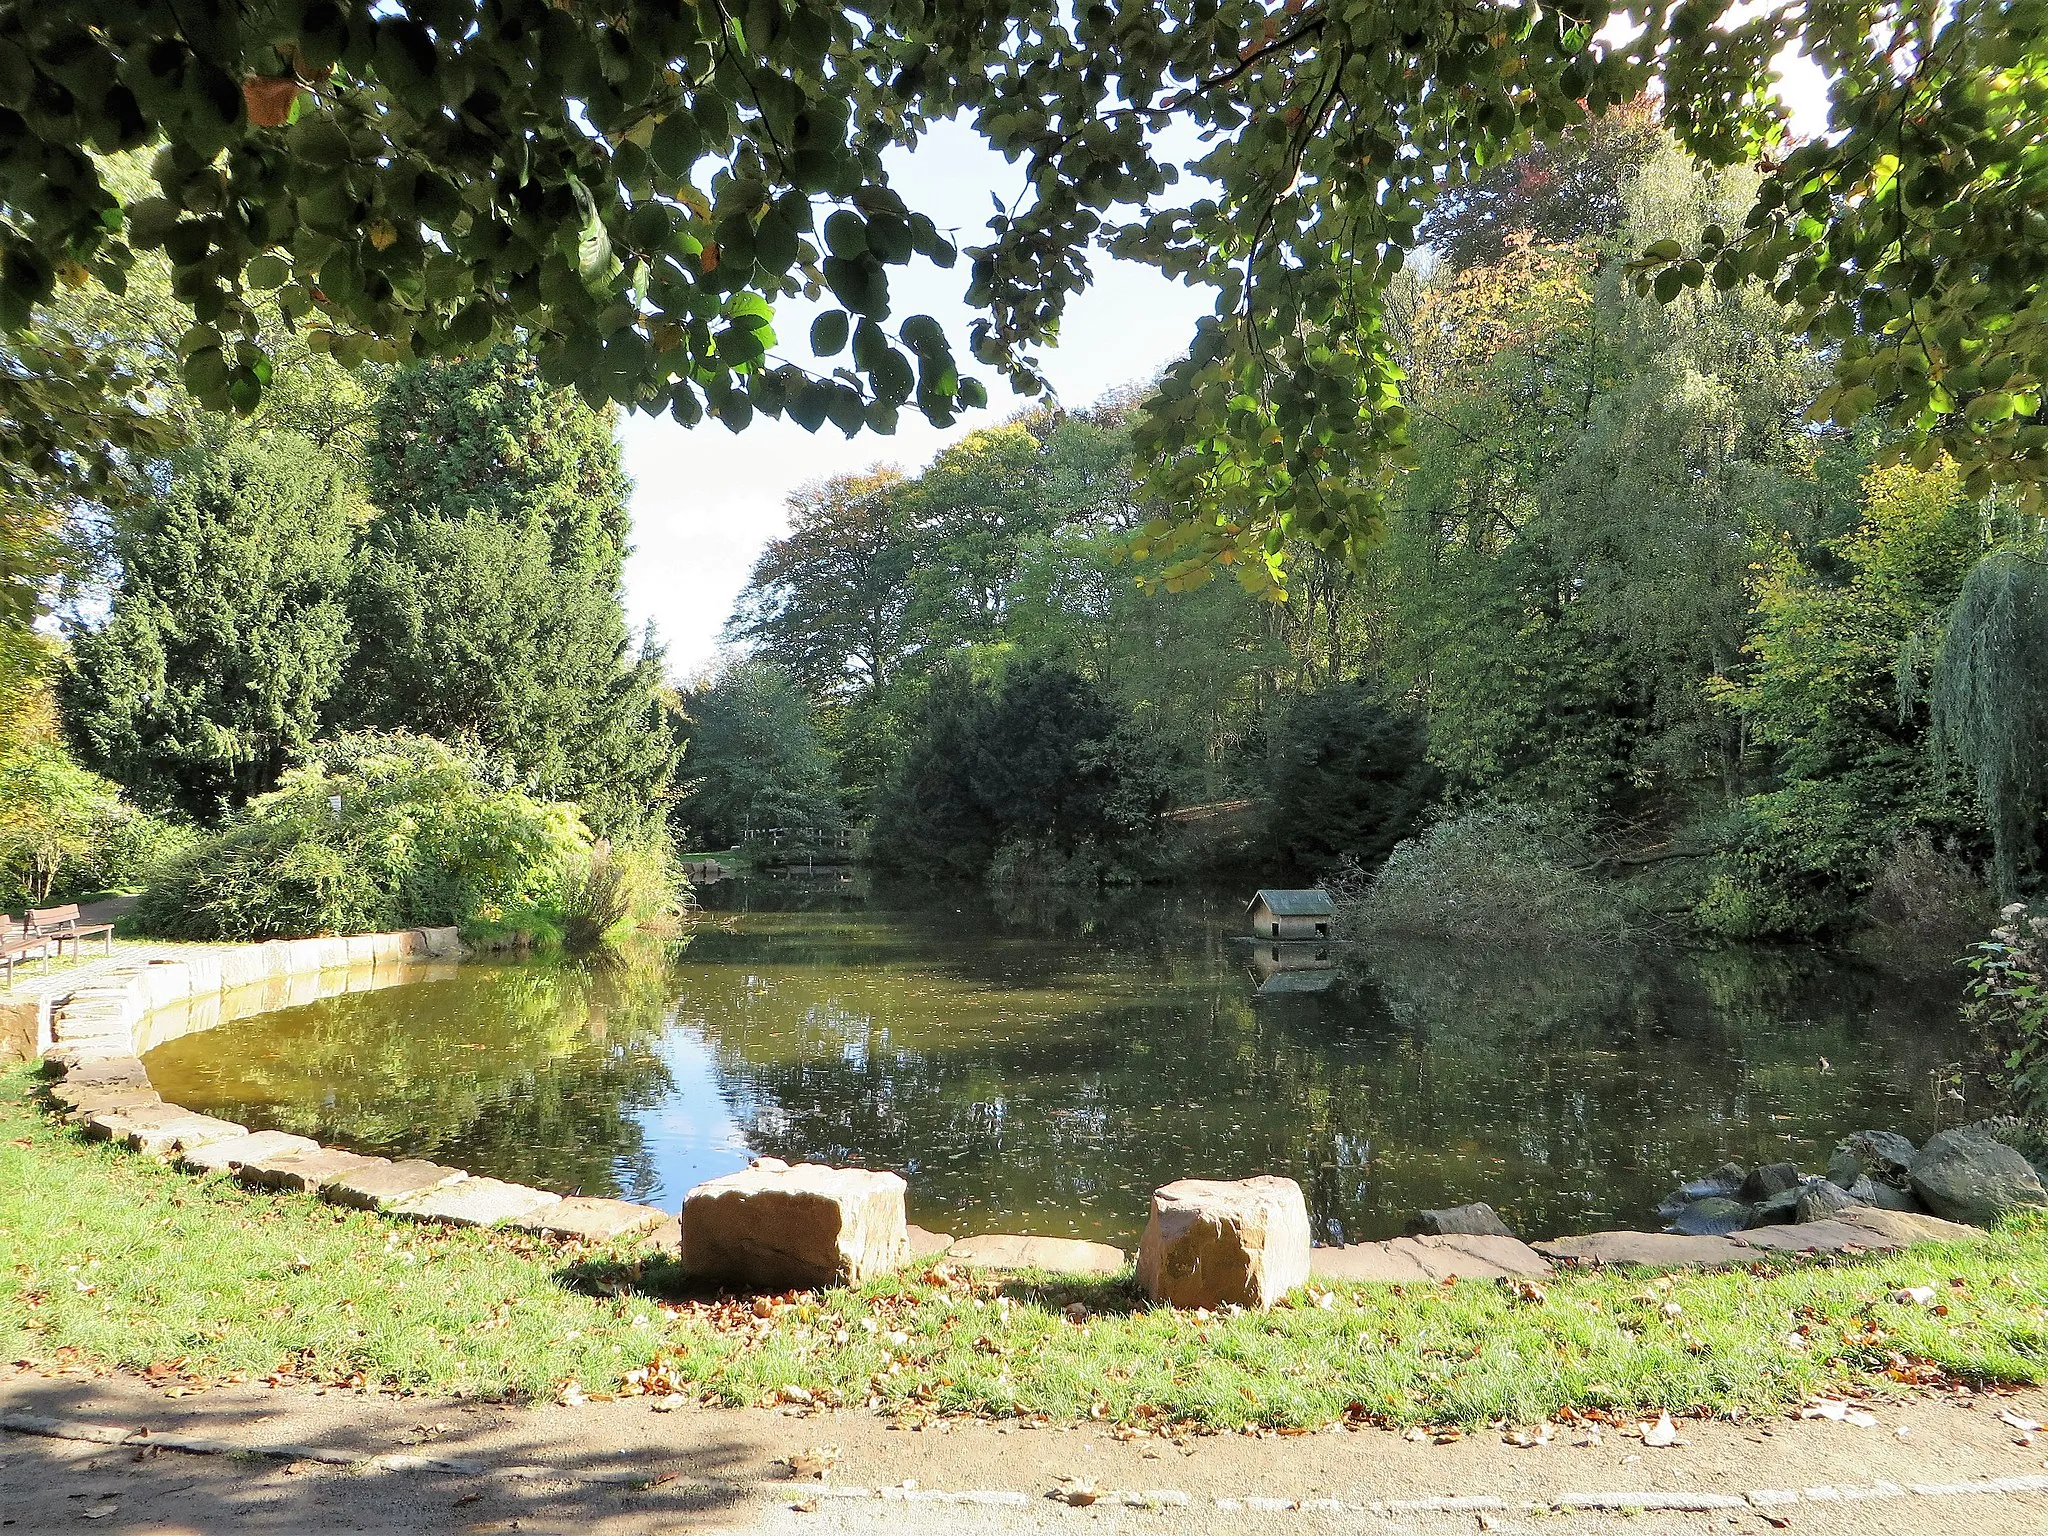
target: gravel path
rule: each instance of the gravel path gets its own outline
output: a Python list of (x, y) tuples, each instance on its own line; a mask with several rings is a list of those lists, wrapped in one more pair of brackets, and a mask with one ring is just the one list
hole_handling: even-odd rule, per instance
[[(531, 1410), (354, 1393), (233, 1387), (172, 1399), (137, 1378), (15, 1368), (0, 1370), (0, 1515), (17, 1529), (141, 1533), (546, 1531), (601, 1536), (680, 1531), (884, 1533), (911, 1536), (950, 1532), (1369, 1533), (1530, 1532), (1648, 1536), (1784, 1529), (1844, 1536), (1919, 1536), (1966, 1527), (1975, 1536), (2048, 1531), (2048, 1437), (2026, 1446), (1998, 1413), (2048, 1418), (2048, 1396), (2038, 1392), (1873, 1405), (1877, 1425), (1775, 1419), (1746, 1425), (1680, 1423), (1683, 1444), (1662, 1450), (1610, 1433), (1602, 1445), (1516, 1449), (1491, 1432), (1442, 1446), (1376, 1430), (1265, 1438), (1230, 1436), (1120, 1442), (1094, 1426), (1032, 1430), (973, 1422), (913, 1431), (868, 1414), (653, 1409), (646, 1399)], [(840, 1452), (828, 1480), (792, 1479), (784, 1462), (825, 1444)], [(1099, 1497), (1081, 1508), (1048, 1497), (1066, 1478), (1086, 1481)]]

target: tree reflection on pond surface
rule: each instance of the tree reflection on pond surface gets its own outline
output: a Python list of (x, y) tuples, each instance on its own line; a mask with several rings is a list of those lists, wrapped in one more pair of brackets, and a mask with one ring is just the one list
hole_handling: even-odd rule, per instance
[(1323, 1240), (1386, 1237), (1423, 1207), (1487, 1199), (1528, 1235), (1651, 1222), (1652, 1206), (1676, 1178), (1725, 1162), (1790, 1158), (1817, 1170), (1838, 1133), (1876, 1125), (1918, 1136), (1965, 1113), (1935, 1086), (1968, 1049), (1957, 1021), (1956, 973), (1885, 974), (1810, 950), (1688, 952), (1651, 945), (1559, 955), (1406, 944), (1340, 947), (1333, 975), (1255, 963), (1232, 898), (1181, 891), (1000, 903), (970, 893), (779, 889), (727, 884), (705, 894), (721, 903), (680, 953), (591, 968), (551, 962), (469, 965), (456, 979), (334, 998), (170, 1042), (148, 1057), (153, 1080), (171, 1100), (369, 1152), (420, 1155), (524, 1183), (676, 1204), (695, 1181), (742, 1166), (750, 1153), (899, 1169), (909, 1177), (912, 1219), (961, 1234), (1007, 1229), (1135, 1243), (1151, 1188), (1178, 1177), (1283, 1173), (1301, 1181)]

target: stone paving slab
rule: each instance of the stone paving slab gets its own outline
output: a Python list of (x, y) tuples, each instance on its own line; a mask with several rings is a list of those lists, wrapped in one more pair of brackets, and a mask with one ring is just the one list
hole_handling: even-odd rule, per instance
[(63, 1118), (69, 1123), (82, 1124), (98, 1113), (122, 1113), (162, 1104), (162, 1099), (153, 1089), (142, 1087), (83, 1091), (74, 1107), (66, 1111)]
[(1542, 1278), (1553, 1274), (1552, 1266), (1532, 1248), (1513, 1237), (1486, 1234), (1405, 1237), (1393, 1242), (1413, 1246), (1418, 1263), (1437, 1280), (1453, 1278)]
[(329, 1202), (366, 1210), (383, 1211), (398, 1203), (467, 1178), (466, 1172), (419, 1159), (392, 1161), (379, 1159), (377, 1165), (343, 1173), (320, 1184), (320, 1196)]
[(955, 1242), (951, 1234), (933, 1232), (915, 1225), (908, 1225), (906, 1229), (909, 1245), (909, 1261), (916, 1262), (937, 1257), (945, 1253)]
[(133, 1131), (168, 1123), (193, 1113), (186, 1108), (156, 1100), (131, 1107), (96, 1109), (82, 1116), (80, 1122), (88, 1139), (113, 1141), (125, 1144)]
[(1753, 1248), (1779, 1251), (1840, 1253), (1853, 1250), (1894, 1249), (1903, 1244), (1870, 1228), (1839, 1219), (1825, 1219), (1801, 1224), (1771, 1226), (1747, 1230), (1734, 1235), (1735, 1239)]
[(1852, 1208), (1840, 1212), (1836, 1218), (1903, 1243), (1930, 1241), (1967, 1241), (1980, 1239), (1986, 1235), (1982, 1229), (1919, 1213), (1894, 1211), (1873, 1206)]
[(488, 1177), (459, 1175), (452, 1181), (446, 1181), (409, 1197), (377, 1207), (397, 1216), (455, 1226), (489, 1227), (530, 1215), (560, 1203), (562, 1198), (552, 1193)]
[(197, 1173), (233, 1173), (248, 1164), (260, 1162), (288, 1153), (302, 1153), (317, 1150), (318, 1143), (308, 1138), (272, 1130), (262, 1130), (245, 1135), (185, 1149), (178, 1160), (184, 1168)]
[(237, 1173), (240, 1180), (255, 1187), (294, 1193), (317, 1193), (326, 1181), (370, 1169), (389, 1160), (328, 1148), (319, 1148), (311, 1152), (281, 1154), (245, 1166)]
[(612, 1199), (570, 1196), (506, 1223), (511, 1228), (540, 1235), (592, 1242), (601, 1242), (656, 1226), (667, 1218), (667, 1213), (653, 1207)]
[(197, 1149), (208, 1144), (247, 1136), (248, 1128), (240, 1124), (186, 1110), (179, 1118), (134, 1127), (127, 1133), (126, 1141), (130, 1149), (168, 1161), (187, 1149)]
[(1540, 1241), (1532, 1245), (1537, 1252), (1552, 1260), (1573, 1259), (1610, 1264), (1631, 1264), (1652, 1267), (1712, 1267), (1755, 1261), (1759, 1251), (1729, 1238), (1684, 1236), (1673, 1234), (1612, 1231)]
[(1323, 1280), (1398, 1283), (1429, 1283), (1434, 1278), (1422, 1266), (1417, 1255), (1406, 1248), (1398, 1249), (1387, 1241), (1311, 1249), (1310, 1272), (1312, 1277)]
[(1128, 1258), (1122, 1250), (1108, 1245), (1063, 1238), (1046, 1238), (1004, 1234), (992, 1234), (969, 1238), (952, 1244), (945, 1252), (948, 1259), (966, 1265), (1000, 1271), (1032, 1269), (1071, 1274), (1116, 1274), (1124, 1268)]

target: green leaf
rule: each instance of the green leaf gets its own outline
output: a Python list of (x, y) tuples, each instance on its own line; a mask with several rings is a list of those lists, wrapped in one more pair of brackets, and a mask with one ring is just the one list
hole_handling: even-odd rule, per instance
[(858, 214), (848, 210), (837, 210), (827, 218), (823, 232), (827, 248), (833, 256), (845, 259), (857, 258), (868, 251), (867, 224)]
[(244, 278), (249, 287), (259, 291), (271, 291), (281, 286), (289, 279), (291, 270), (289, 263), (283, 258), (273, 253), (266, 252), (251, 258), (244, 270)]
[(845, 348), (849, 337), (850, 319), (844, 311), (826, 310), (818, 315), (812, 324), (810, 335), (811, 347), (817, 357), (833, 357)]
[(673, 111), (656, 126), (648, 145), (649, 152), (657, 168), (674, 182), (685, 181), (703, 151), (703, 138), (698, 123), (687, 110)]

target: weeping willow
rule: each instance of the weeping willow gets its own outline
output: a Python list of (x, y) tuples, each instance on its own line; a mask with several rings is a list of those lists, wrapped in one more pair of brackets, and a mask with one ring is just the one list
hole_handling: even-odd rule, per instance
[(2048, 564), (2040, 555), (2005, 549), (1985, 557), (1966, 579), (1952, 611), (1931, 680), (1931, 721), (1937, 754), (1974, 774), (1978, 797), (1994, 837), (1994, 872), (2002, 899), (2011, 899), (2034, 863), (2038, 825), (2048, 787)]

